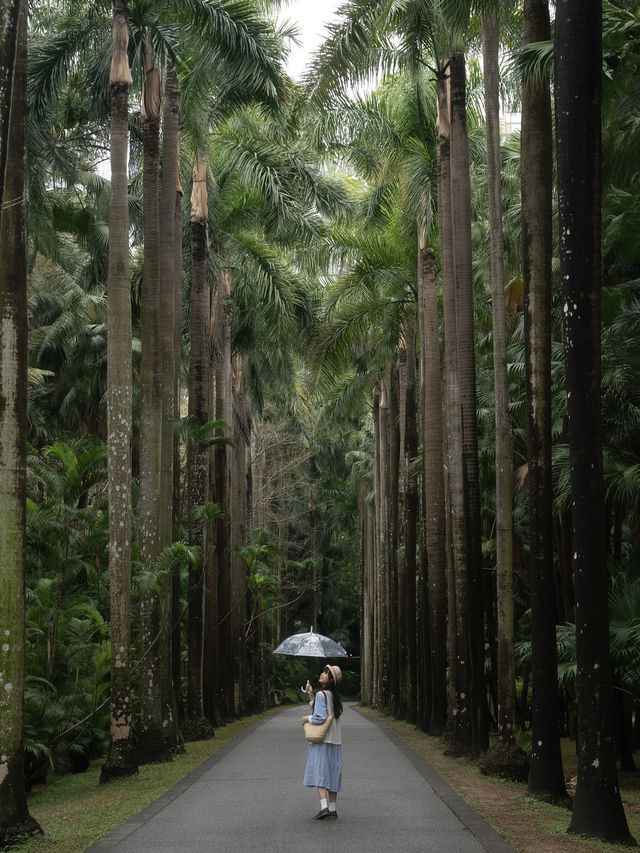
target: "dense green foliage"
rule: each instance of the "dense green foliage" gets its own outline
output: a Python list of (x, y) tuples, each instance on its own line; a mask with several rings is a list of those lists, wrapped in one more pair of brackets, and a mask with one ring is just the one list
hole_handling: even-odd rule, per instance
[[(287, 635), (313, 628), (343, 643), (355, 660), (345, 663), (345, 693), (358, 696), (364, 620), (363, 513), (375, 504), (379, 460), (372, 402), (389, 376), (402, 369), (419, 292), (417, 273), (420, 240), (435, 250), (439, 316), (443, 314), (438, 198), (437, 102), (433, 70), (445, 56), (446, 17), (465, 4), (436, 3), (428, 27), (412, 3), (395, 3), (385, 32), (383, 3), (347, 3), (304, 86), (287, 78), (282, 69), (288, 34), (274, 25), (276, 3), (181, 0), (152, 4), (131, 0), (129, 192), (134, 385), (132, 619), (133, 700), (137, 710), (141, 640), (140, 601), (175, 580), (169, 620), (179, 647), (178, 714), (187, 694), (187, 649), (194, 574), (206, 575), (221, 524), (237, 525), (223, 558), (234, 584), (241, 564), (240, 602), (223, 599), (214, 632), (241, 606), (241, 657), (247, 684), (231, 702), (237, 715), (292, 699), (315, 664), (274, 658), (270, 651)], [(109, 140), (108, 85), (111, 3), (58, 0), (33, 6), (30, 24), (28, 180), (29, 352), (25, 749), (28, 787), (46, 778), (47, 769), (78, 772), (104, 753), (109, 739), (109, 551), (106, 430), (106, 331), (110, 185), (106, 163)], [(602, 424), (611, 646), (616, 688), (626, 724), (640, 704), (640, 257), (638, 250), (640, 4), (631, 0), (604, 3), (602, 386)], [(140, 557), (140, 398), (144, 235), (142, 110), (145, 44), (150, 44), (161, 73), (175, 66), (180, 88), (181, 317), (179, 408), (173, 542), (151, 566)], [(467, 109), (471, 187), (474, 317), (482, 545), (486, 603), (486, 686), (491, 724), (497, 721), (496, 585), (497, 497), (487, 160), (478, 16), (467, 27)], [(528, 463), (519, 130), (501, 139), (508, 389), (514, 472), (514, 594), (520, 743), (527, 744), (531, 676)], [(563, 730), (575, 737), (576, 680), (575, 605), (571, 573), (571, 489), (558, 239), (554, 235), (551, 394), (555, 600)], [(222, 349), (214, 324), (223, 314), (230, 324), (230, 424), (211, 409), (208, 425), (189, 423), (186, 394), (190, 356), (193, 165), (203, 156), (207, 163), (206, 266), (211, 304), (209, 348), (217, 370)], [(249, 469), (232, 468), (230, 489), (239, 484), (241, 512), (211, 489), (203, 505), (188, 509), (188, 442), (219, 459), (223, 426), (229, 458), (238, 447)], [(548, 69), (553, 43), (518, 49), (522, 9), (505, 8), (503, 106), (519, 110), (523, 77)], [(406, 565), (402, 489), (395, 565)], [(421, 447), (398, 482), (421, 477), (425, 462)], [(232, 285), (229, 305), (214, 306), (216, 289), (227, 271)], [(379, 74), (373, 87), (348, 88), (374, 67)], [(198, 542), (189, 541), (194, 517), (208, 533)], [(397, 578), (391, 577), (388, 598), (397, 606)]]

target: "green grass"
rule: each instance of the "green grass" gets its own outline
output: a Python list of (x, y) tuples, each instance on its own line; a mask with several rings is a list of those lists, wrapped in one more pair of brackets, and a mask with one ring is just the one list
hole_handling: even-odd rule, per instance
[(15, 849), (27, 853), (81, 853), (98, 840), (117, 828), (123, 822), (143, 809), (199, 765), (248, 727), (281, 709), (274, 709), (263, 714), (233, 722), (217, 729), (215, 736), (209, 740), (187, 743), (185, 754), (176, 756), (170, 763), (142, 766), (136, 776), (100, 785), (99, 780), (103, 759), (95, 760), (85, 773), (54, 778), (46, 785), (35, 789), (28, 797), (29, 812), (39, 823), (46, 835), (31, 838)]

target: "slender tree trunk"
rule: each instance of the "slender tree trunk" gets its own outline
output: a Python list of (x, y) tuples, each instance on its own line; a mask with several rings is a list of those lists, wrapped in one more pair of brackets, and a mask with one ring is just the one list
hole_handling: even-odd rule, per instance
[(265, 445), (260, 421), (253, 419), (252, 424), (252, 445), (251, 450), (253, 483), (252, 488), (253, 506), (252, 510), (253, 524), (253, 529), (264, 529), (266, 525), (266, 518), (264, 506), (265, 500), (265, 476), (266, 460)]
[[(159, 188), (159, 149), (161, 106), (160, 73), (155, 64), (150, 37), (145, 38), (145, 81), (142, 100), (143, 150), (144, 263), (141, 302), (141, 340), (142, 346), (140, 392), (140, 552), (145, 568), (153, 570), (156, 566), (161, 548), (160, 540), (161, 492), (161, 381), (159, 305), (160, 261)], [(143, 592), (140, 603), (140, 684), (141, 728), (138, 741), (139, 759), (142, 764), (168, 760), (169, 756), (164, 743), (161, 672), (163, 667), (164, 650), (161, 641), (163, 615), (161, 602), (154, 588)]]
[(13, 82), (17, 61), (17, 54), (19, 19), (21, 12), (21, 0), (5, 0), (0, 18), (0, 204), (3, 208), (5, 201), (5, 182), (10, 172), (6, 168), (8, 160), (8, 151), (11, 123), (10, 119), (14, 94)]
[[(203, 557), (204, 565), (204, 588), (203, 663), (203, 701), (205, 716), (213, 725), (217, 725), (219, 718), (218, 692), (219, 688), (219, 670), (218, 624), (219, 618), (218, 591), (218, 579), (215, 550), (215, 520), (207, 530), (209, 544)], [(218, 305), (213, 289), (210, 295), (209, 314), (209, 338), (210, 342), (209, 355), (208, 410), (214, 414), (216, 410), (215, 394), (216, 370), (216, 348), (214, 344)], [(215, 502), (215, 448), (211, 447), (208, 454), (209, 470), (209, 480), (207, 484), (208, 501)]]
[(563, 329), (566, 371), (568, 429), (571, 469), (573, 537), (573, 568), (576, 604), (578, 751), (578, 781), (569, 832), (620, 843), (633, 844), (621, 801), (616, 767), (611, 666), (609, 656), (609, 635), (601, 429), (601, 321), (600, 308), (602, 277), (601, 171), (602, 159), (602, 0), (561, 0), (556, 4), (554, 77), (560, 254), (564, 317)]
[(406, 669), (405, 701), (409, 720), (413, 722), (417, 719), (417, 614), (416, 610), (417, 534), (419, 495), (415, 466), (418, 449), (416, 390), (415, 317), (417, 308), (413, 307), (406, 329), (406, 390), (404, 446), (405, 517), (404, 532), (406, 578), (405, 587), (405, 607), (406, 621), (405, 630), (406, 664), (402, 657), (398, 663)]
[(429, 575), (423, 580), (427, 588), (429, 660), (431, 692), (431, 714), (427, 721), (428, 729), (434, 735), (441, 735), (446, 725), (447, 713), (446, 673), (447, 667), (446, 632), (447, 608), (443, 439), (443, 407), (438, 312), (433, 250), (420, 246), (419, 286), (424, 326), (423, 454), (424, 500), (424, 525)]
[[(175, 312), (177, 284), (175, 274), (175, 243), (174, 232), (176, 188), (178, 183), (178, 118), (179, 98), (176, 71), (169, 65), (166, 75), (163, 120), (163, 144), (162, 183), (159, 200), (160, 255), (159, 319), (161, 375), (160, 380), (162, 423), (161, 427), (160, 514), (159, 536), (161, 550), (170, 547), (173, 541), (174, 441), (174, 428), (176, 412), (175, 387), (176, 366), (180, 365), (180, 353), (175, 351)], [(172, 579), (169, 575), (163, 583), (160, 593), (163, 615), (160, 640), (162, 720), (165, 742), (169, 749), (174, 750), (178, 747), (180, 737), (178, 729), (176, 697), (172, 677), (172, 658), (171, 643), (173, 619), (172, 604)]]
[(190, 435), (187, 446), (187, 520), (190, 543), (199, 548), (201, 556), (200, 563), (189, 567), (187, 717), (192, 722), (204, 721), (203, 690), (203, 675), (204, 607), (203, 584), (205, 557), (207, 550), (207, 525), (197, 510), (207, 502), (209, 473), (209, 452), (197, 431), (210, 421), (209, 401), (210, 361), (209, 319), (211, 298), (207, 272), (207, 230), (208, 204), (206, 184), (206, 160), (202, 157), (195, 167), (191, 200), (191, 243), (190, 356), (188, 386), (189, 395), (188, 408)]
[(453, 268), (455, 285), (458, 376), (462, 425), (462, 456), (467, 553), (466, 557), (469, 589), (469, 646), (466, 653), (471, 663), (471, 710), (474, 751), (485, 751), (488, 746), (488, 728), (484, 671), (485, 642), (482, 569), (479, 473), (473, 303), (471, 238), (471, 200), (466, 105), (465, 58), (463, 52), (452, 52), (450, 60), (451, 112), (451, 203), (452, 233), (455, 250), (453, 254)]
[[(531, 793), (562, 798), (566, 795), (560, 750), (554, 578), (553, 571), (551, 451), (551, 339), (552, 155), (551, 112), (548, 79), (527, 81), (523, 90), (521, 149), (521, 188), (522, 192), (524, 308), (528, 437), (528, 473), (531, 583), (532, 688), (532, 720), (533, 742), (528, 786)], [(548, 39), (550, 34), (548, 0), (525, 0), (523, 20), (523, 40), (524, 44)]]
[(388, 419), (387, 423), (388, 435), (387, 443), (388, 461), (386, 492), (388, 496), (389, 523), (386, 560), (388, 605), (387, 610), (387, 634), (389, 650), (387, 677), (388, 693), (387, 704), (394, 714), (398, 714), (399, 684), (398, 615), (398, 563), (397, 559), (399, 520), (399, 452), (400, 445), (399, 428), (399, 401), (398, 370), (395, 363), (389, 372), (388, 391)]
[(361, 480), (358, 484), (359, 555), (360, 581), (360, 637), (361, 661), (360, 665), (361, 681), (361, 692), (362, 700), (365, 705), (370, 705), (372, 701), (373, 655), (373, 594), (374, 590), (373, 565), (371, 546), (371, 510), (366, 501), (367, 485)]
[(375, 602), (376, 607), (375, 626), (375, 674), (374, 685), (375, 689), (374, 702), (375, 707), (382, 707), (386, 701), (385, 678), (386, 674), (385, 665), (387, 649), (385, 608), (389, 605), (386, 590), (385, 563), (385, 541), (388, 524), (388, 517), (383, 483), (385, 479), (386, 467), (384, 447), (388, 415), (387, 392), (383, 382), (374, 396), (374, 472), (375, 506), (375, 541), (376, 579)]
[(504, 283), (502, 209), (499, 119), (499, 30), (497, 10), (486, 10), (482, 17), (483, 51), (488, 170), (492, 300), (496, 446), (496, 571), (498, 631), (497, 712), (498, 743), (510, 745), (514, 743), (515, 689), (513, 579), (513, 474), (511, 433), (509, 417), (506, 340), (506, 321)]
[(443, 298), (445, 399), (445, 426), (447, 433), (447, 465), (449, 497), (447, 519), (448, 538), (451, 544), (451, 558), (448, 585), (449, 671), (447, 739), (453, 752), (462, 753), (470, 751), (472, 746), (471, 677), (469, 654), (469, 587), (467, 575), (467, 547), (462, 460), (462, 423), (458, 376), (456, 305), (451, 207), (450, 154), (450, 128), (447, 101), (447, 79), (443, 76), (438, 79), (438, 212), (441, 258)]
[[(397, 698), (395, 704), (395, 715), (402, 719), (406, 719), (408, 714), (407, 697), (408, 679), (407, 658), (408, 650), (407, 646), (409, 627), (407, 623), (407, 571), (406, 549), (406, 497), (408, 482), (408, 465), (406, 455), (406, 438), (407, 354), (405, 350), (400, 352), (398, 374), (399, 404), (398, 408), (399, 416), (398, 529), (396, 553), (400, 552), (396, 561), (397, 594), (395, 652), (393, 667), (397, 669)], [(406, 324), (403, 333), (406, 339), (407, 332)]]
[[(179, 171), (180, 161), (180, 137), (178, 131), (177, 162), (177, 183), (174, 201), (174, 275), (175, 279), (174, 340), (174, 350), (176, 357), (174, 376), (174, 419), (177, 424), (181, 417), (181, 372), (182, 312), (182, 276), (183, 266), (182, 243), (182, 190)], [(186, 717), (185, 699), (182, 689), (183, 674), (182, 661), (182, 630), (181, 569), (176, 565), (172, 575), (172, 635), (171, 639), (172, 657), (172, 678), (175, 694), (178, 725), (182, 724)], [(183, 506), (182, 491), (183, 474), (181, 462), (181, 445), (177, 430), (173, 442), (173, 539), (178, 538), (182, 523)]]
[(236, 714), (243, 714), (246, 703), (245, 634), (247, 589), (246, 564), (237, 551), (247, 544), (245, 529), (246, 522), (247, 468), (247, 451), (251, 433), (251, 423), (248, 401), (243, 386), (241, 355), (237, 355), (234, 359), (233, 366), (234, 431), (235, 439), (231, 461), (232, 467), (230, 504), (231, 508), (230, 538), (231, 552), (229, 556), (230, 566), (230, 627), (231, 641), (230, 654), (232, 671), (233, 695), (233, 703)]
[(0, 120), (10, 125), (3, 140), (9, 161), (0, 212), (0, 345), (3, 369), (0, 373), (0, 627), (2, 639), (0, 650), (0, 848), (8, 847), (21, 836), (41, 831), (39, 825), (29, 814), (25, 789), (23, 744), (24, 728), (23, 707), (25, 660), (26, 500), (27, 368), (28, 360), (26, 226), (26, 81), (27, 9), (24, 1), (20, 6), (17, 24), (15, 65), (12, 69), (10, 88), (10, 110), (3, 111)]
[[(232, 719), (235, 715), (233, 688), (233, 668), (231, 658), (231, 578), (229, 549), (231, 524), (230, 475), (230, 448), (224, 441), (215, 446), (214, 494), (216, 502), (222, 510), (215, 523), (215, 562), (218, 585), (218, 604), (219, 608), (218, 631), (219, 671), (220, 681), (218, 685), (220, 709), (225, 717)], [(216, 420), (222, 420), (231, 427), (232, 423), (231, 342), (231, 284), (230, 271), (222, 267), (219, 277), (215, 316), (214, 345), (216, 356)], [(220, 437), (228, 435), (228, 429), (220, 429), (218, 433)]]
[(127, 159), (128, 139), (128, 89), (132, 84), (127, 55), (129, 32), (127, 0), (114, 0), (113, 55), (110, 74), (111, 108), (111, 195), (109, 219), (108, 306), (107, 319), (107, 429), (109, 528), (110, 621), (111, 649), (110, 747), (101, 774), (101, 781), (138, 772), (132, 728), (130, 639), (131, 551), (131, 462), (132, 372), (131, 350), (132, 332), (130, 286)]
[(424, 241), (424, 227), (418, 222), (417, 304), (418, 308), (418, 364), (419, 370), (418, 393), (418, 442), (423, 461), (423, 469), (419, 484), (419, 499), (417, 588), (416, 592), (417, 606), (417, 693), (416, 726), (423, 731), (428, 731), (431, 708), (431, 676), (429, 659), (431, 651), (429, 641), (428, 572), (428, 561), (426, 531), (427, 520), (426, 460), (426, 418), (427, 408), (425, 398), (427, 384), (426, 323), (424, 312), (424, 290), (422, 280), (422, 248)]

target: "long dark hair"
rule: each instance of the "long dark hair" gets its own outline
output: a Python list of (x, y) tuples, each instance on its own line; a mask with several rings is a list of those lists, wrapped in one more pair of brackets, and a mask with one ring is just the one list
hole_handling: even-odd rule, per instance
[(327, 670), (330, 677), (330, 682), (328, 688), (332, 693), (333, 700), (334, 718), (338, 719), (341, 715), (343, 711), (343, 706), (339, 694), (337, 686), (334, 680), (332, 670)]

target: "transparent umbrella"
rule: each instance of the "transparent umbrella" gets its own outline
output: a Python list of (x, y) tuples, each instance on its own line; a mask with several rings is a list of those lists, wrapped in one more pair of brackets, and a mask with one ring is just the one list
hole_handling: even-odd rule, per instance
[(326, 636), (314, 632), (312, 626), (310, 631), (292, 635), (280, 643), (273, 653), (293, 656), (326, 658), (333, 657), (346, 657), (347, 653), (341, 644)]

